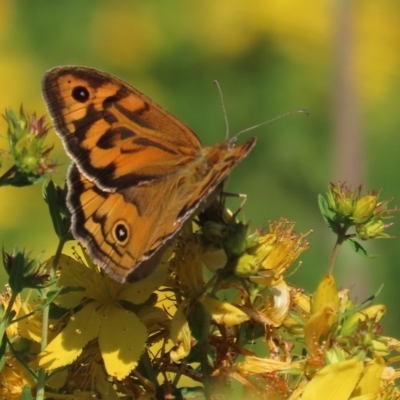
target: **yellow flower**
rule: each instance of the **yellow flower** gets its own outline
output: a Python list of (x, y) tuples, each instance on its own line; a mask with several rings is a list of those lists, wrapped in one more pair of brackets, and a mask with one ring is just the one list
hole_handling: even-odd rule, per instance
[(303, 252), (309, 248), (309, 243), (305, 240), (306, 235), (302, 234), (298, 235), (294, 232), (294, 227), (295, 223), (282, 218), (277, 222), (270, 222), (269, 227), (271, 232), (259, 236), (257, 245), (247, 251), (256, 258), (256, 262), (261, 266), (258, 272), (259, 277), (252, 277), (251, 279), (254, 283), (266, 285), (277, 285), (283, 278), (282, 276), (286, 271), (299, 256)]
[(16, 359), (8, 359), (5, 364), (0, 374), (0, 398), (6, 400), (17, 400), (21, 399), (23, 389), (26, 386), (33, 388), (36, 386), (34, 380), (32, 376), (24, 366), (19, 363)]
[(137, 315), (132, 311), (133, 305), (144, 303), (158, 286), (162, 285), (166, 275), (166, 266), (163, 262), (153, 274), (137, 283), (128, 283), (120, 284), (101, 272), (99, 268), (91, 263), (87, 266), (67, 256), (62, 256), (59, 263), (60, 269), (60, 275), (59, 284), (63, 286), (65, 294), (59, 295), (55, 302), (62, 308), (79, 310), (73, 313), (63, 331), (56, 336), (39, 356), (39, 365), (47, 370), (52, 370), (70, 364), (82, 354), (83, 349), (89, 342), (96, 340), (108, 374), (122, 380), (131, 370), (135, 368), (141, 355), (145, 349), (145, 345), (147, 338), (147, 331), (146, 327)]
[(229, 326), (233, 326), (242, 324), (244, 322), (249, 320), (250, 318), (248, 314), (229, 302), (224, 301), (204, 295), (199, 298), (200, 302), (204, 305), (210, 314), (213, 321), (214, 321), (218, 324)]
[(191, 331), (185, 314), (188, 303), (185, 299), (179, 306), (174, 316), (171, 321), (170, 334), (170, 338), (175, 346), (170, 353), (171, 360), (175, 363), (188, 356), (190, 352), (192, 344)]

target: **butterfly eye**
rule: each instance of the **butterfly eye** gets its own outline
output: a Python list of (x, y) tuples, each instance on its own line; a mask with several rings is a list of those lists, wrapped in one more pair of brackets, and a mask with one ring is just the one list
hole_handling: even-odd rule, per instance
[(89, 99), (90, 95), (88, 89), (82, 86), (76, 86), (72, 91), (72, 95), (73, 99), (79, 102), (84, 103)]
[(128, 241), (130, 235), (129, 234), (129, 229), (128, 225), (124, 222), (120, 221), (118, 221), (114, 226), (112, 230), (113, 236), (115, 241), (120, 245), (125, 245)]

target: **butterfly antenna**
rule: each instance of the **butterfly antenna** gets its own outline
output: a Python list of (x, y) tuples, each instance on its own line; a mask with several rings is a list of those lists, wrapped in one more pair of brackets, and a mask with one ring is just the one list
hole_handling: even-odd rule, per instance
[(226, 110), (222, 92), (221, 88), (218, 81), (216, 80), (213, 81), (213, 82), (216, 86), (218, 90), (220, 97), (222, 108), (226, 126), (226, 140), (228, 139), (229, 135), (229, 125)]
[(262, 126), (270, 123), (280, 119), (289, 115), (296, 114), (301, 113), (299, 114), (304, 114), (309, 115), (309, 113), (307, 110), (301, 109), (297, 109), (299, 110), (295, 110), (288, 112), (276, 117), (269, 120), (256, 125), (252, 126), (241, 131), (236, 134), (235, 137), (239, 136), (239, 135), (249, 131), (253, 130)]

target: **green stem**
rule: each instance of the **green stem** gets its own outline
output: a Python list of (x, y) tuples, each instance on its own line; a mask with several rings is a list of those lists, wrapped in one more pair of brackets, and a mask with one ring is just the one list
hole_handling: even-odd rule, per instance
[(28, 372), (33, 378), (33, 379), (37, 379), (37, 377), (34, 372), (27, 364), (25, 360), (20, 356), (19, 352), (15, 350), (13, 345), (9, 338), (5, 334), (5, 340), (6, 340), (8, 345), (11, 350), (14, 357), (18, 360), (21, 365), (23, 365)]
[[(43, 309), (42, 322), (42, 332), (41, 351), (43, 351), (47, 345), (48, 341), (48, 333), (49, 311), (49, 305)], [(36, 400), (42, 400), (44, 399), (46, 380), (46, 373), (44, 368), (40, 368), (38, 373), (37, 392), (36, 396)], [(61, 238), (59, 242), (53, 261), (51, 275), (54, 276), (56, 268), (62, 252), (63, 247), (65, 243), (65, 239)], [(48, 289), (44, 289), (44, 294), (47, 294)]]
[(334, 247), (328, 264), (327, 271), (328, 275), (333, 273), (333, 268), (341, 246), (342, 244), (346, 239), (346, 234), (347, 228), (345, 225), (343, 228), (339, 230), (337, 240)]
[(185, 359), (183, 359), (181, 364), (180, 367), (180, 368), (176, 374), (174, 379), (172, 383), (172, 387), (177, 387), (178, 384), (181, 377), (182, 377), (182, 373), (181, 370), (187, 366), (187, 360)]
[(159, 386), (158, 380), (157, 379), (157, 375), (154, 370), (152, 365), (147, 351), (145, 351), (140, 360), (140, 364), (143, 368), (145, 371), (145, 377), (151, 381), (156, 388)]
[(212, 286), (212, 290), (210, 292), (211, 294), (216, 296), (216, 295), (220, 288), (222, 283), (224, 280), (224, 274), (221, 270), (221, 272), (217, 272), (210, 280), (208, 283), (207, 283), (205, 292), (206, 291)]
[(212, 381), (210, 375), (211, 371), (209, 365), (208, 357), (210, 353), (209, 338), (211, 318), (209, 313), (205, 306), (199, 302), (198, 304), (203, 308), (202, 312), (203, 316), (201, 338), (201, 343), (203, 350), (201, 353), (201, 367), (203, 382), (204, 392), (204, 396), (206, 400), (210, 400), (212, 396)]
[(10, 314), (14, 303), (19, 293), (12, 292), (11, 298), (8, 304), (7, 310), (6, 311), (4, 315), (7, 320), (7, 326), (9, 326), (11, 321), (10, 320)]
[(8, 178), (14, 174), (18, 169), (16, 165), (14, 165), (0, 177), (0, 186), (4, 186), (8, 184)]

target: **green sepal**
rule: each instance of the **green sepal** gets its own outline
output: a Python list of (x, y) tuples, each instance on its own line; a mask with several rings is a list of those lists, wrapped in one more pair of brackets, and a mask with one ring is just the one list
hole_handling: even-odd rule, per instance
[(43, 185), (43, 196), (45, 200), (49, 207), (50, 214), (53, 224), (54, 229), (59, 239), (63, 241), (72, 240), (73, 238), (70, 232), (70, 226), (71, 222), (70, 215), (69, 211), (66, 205), (66, 188), (62, 189), (54, 185), (53, 181), (49, 181)]
[[(13, 259), (12, 268), (8, 271), (9, 275), (9, 279), (8, 282), (13, 293), (21, 293), (25, 286), (24, 273), (25, 268), (27, 265), (31, 266), (32, 260), (28, 259), (28, 263), (26, 263), (25, 252), (21, 252), (16, 249), (16, 253)], [(5, 253), (3, 249), (3, 261)], [(4, 265), (6, 265), (4, 261)]]
[(335, 234), (338, 234), (340, 225), (338, 223), (335, 219), (336, 215), (329, 207), (327, 200), (322, 195), (318, 195), (318, 203), (321, 214), (327, 225)]
[(43, 180), (44, 178), (43, 176), (35, 174), (31, 174), (21, 171), (15, 164), (1, 177), (0, 186), (6, 186), (8, 185), (16, 187), (20, 187), (29, 186), (37, 183)]
[(22, 392), (21, 396), (21, 400), (33, 400), (32, 391), (31, 393), (31, 388), (28, 386), (24, 386)]
[(0, 347), (0, 372), (1, 372), (5, 364), (6, 360), (7, 340), (5, 332), (5, 325), (4, 321), (3, 321), (0, 328), (2, 333), (1, 336), (2, 337)]

